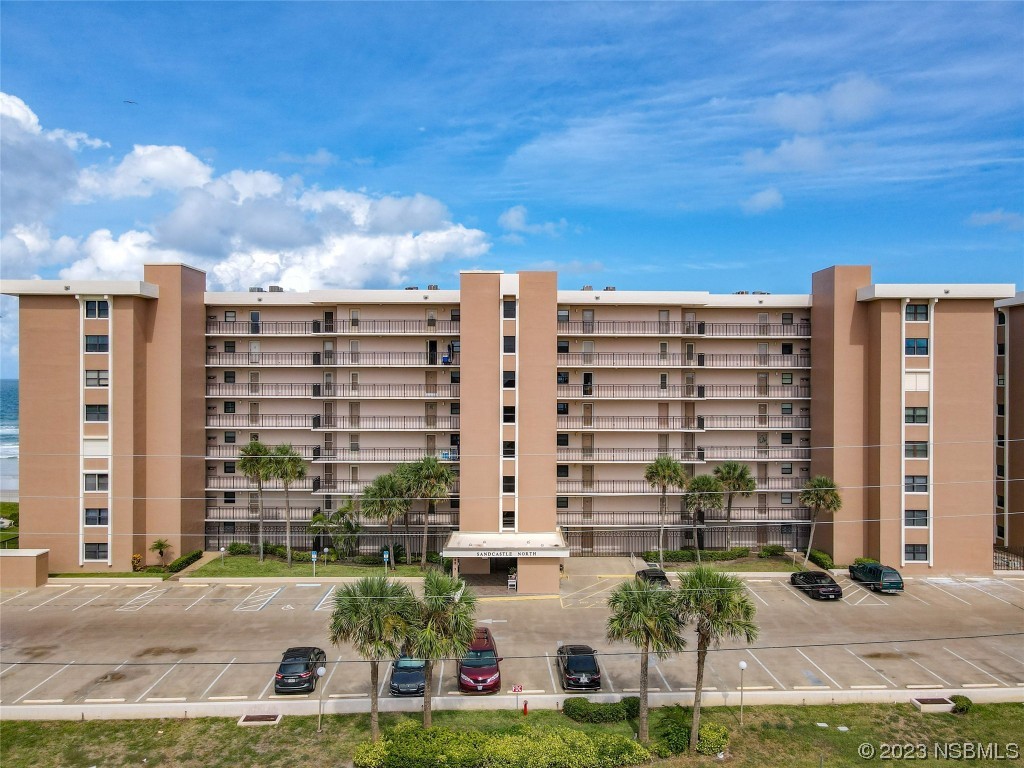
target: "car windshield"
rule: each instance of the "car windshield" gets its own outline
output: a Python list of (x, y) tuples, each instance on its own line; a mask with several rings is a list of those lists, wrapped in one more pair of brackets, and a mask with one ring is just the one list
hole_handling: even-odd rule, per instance
[(423, 669), (425, 665), (424, 659), (420, 659), (405, 657), (400, 657), (395, 664), (396, 669), (405, 670), (416, 670)]
[(890, 569), (883, 569), (881, 573), (881, 579), (897, 581), (901, 579), (899, 575), (896, 571)]
[(463, 666), (472, 667), (488, 667), (496, 665), (496, 656), (493, 650), (470, 650), (467, 654), (463, 661)]
[(833, 581), (831, 577), (824, 573), (815, 573), (810, 576), (812, 581), (823, 583), (830, 583)]
[(286, 675), (299, 674), (307, 671), (307, 663), (304, 661), (289, 661), (287, 662), (282, 662), (279, 669), (279, 673)]
[(567, 669), (571, 672), (592, 674), (598, 671), (596, 660), (593, 655), (577, 655), (568, 657), (566, 664)]

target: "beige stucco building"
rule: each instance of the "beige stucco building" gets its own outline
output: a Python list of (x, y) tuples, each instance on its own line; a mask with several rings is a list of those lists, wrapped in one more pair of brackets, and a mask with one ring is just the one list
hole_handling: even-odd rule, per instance
[[(997, 426), (1014, 419), (1008, 387), (996, 400), (997, 343), (1024, 336), (1019, 299), (1008, 285), (875, 285), (867, 266), (834, 267), (814, 274), (811, 294), (711, 294), (701, 291), (558, 290), (555, 272), (464, 272), (458, 290), (421, 289), (207, 292), (203, 273), (181, 265), (149, 265), (141, 282), (5, 281), (2, 292), (20, 296), (22, 543), (51, 550), (52, 571), (124, 569), (158, 537), (171, 541), (173, 555), (256, 540), (256, 487), (237, 470), (238, 450), (252, 439), (293, 445), (307, 461), (307, 478), (290, 486), (294, 546), (317, 545), (304, 525), (316, 511), (333, 510), (399, 464), (434, 455), (459, 475), (449, 500), (412, 506), (410, 546), (417, 551), (424, 523), (430, 527), (429, 549), (454, 558), (462, 574), (517, 568), (520, 592), (555, 592), (564, 557), (653, 551), (663, 527), (666, 547), (782, 544), (806, 547), (811, 512), (799, 503), (800, 489), (811, 475), (829, 474), (842, 490), (843, 510), (818, 524), (815, 544), (842, 562), (871, 555), (910, 573), (990, 572), (997, 527), (1004, 543), (1022, 535), (1009, 490), (1021, 459), (994, 445)], [(695, 520), (686, 513), (682, 489), (670, 489), (668, 517), (659, 515), (659, 492), (644, 481), (644, 468), (661, 454), (675, 457), (692, 477), (732, 459), (749, 465), (757, 490), (734, 500), (731, 523), (716, 509)], [(265, 539), (284, 541), (284, 489), (274, 480), (265, 484)], [(382, 527), (364, 519), (359, 547), (375, 552), (386, 539)], [(1007, 321), (992, 321), (997, 300)]]

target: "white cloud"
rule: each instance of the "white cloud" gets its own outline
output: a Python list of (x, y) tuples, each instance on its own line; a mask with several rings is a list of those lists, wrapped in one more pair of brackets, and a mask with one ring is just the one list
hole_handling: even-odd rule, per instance
[(114, 168), (102, 168), (95, 166), (83, 170), (79, 176), (79, 192), (84, 200), (100, 197), (108, 197), (116, 199), (128, 197), (148, 197), (159, 190), (178, 191), (191, 187), (201, 186), (211, 179), (212, 169), (181, 146), (135, 145), (132, 151)]
[(503, 212), (498, 218), (498, 223), (508, 234), (503, 238), (510, 242), (520, 243), (524, 241), (520, 234), (544, 234), (554, 237), (561, 235), (568, 228), (568, 222), (563, 218), (556, 222), (546, 222), (538, 224), (532, 224), (528, 222), (528, 212), (526, 207), (522, 205), (516, 205)]
[(287, 153), (281, 153), (274, 158), (275, 162), (304, 166), (308, 168), (316, 168), (323, 169), (338, 162), (338, 157), (324, 148), (319, 148), (313, 153), (306, 155), (298, 155)]
[(860, 122), (876, 115), (884, 104), (887, 94), (886, 89), (875, 81), (861, 74), (856, 74), (838, 82), (825, 92), (817, 93), (797, 93), (781, 92), (762, 103), (759, 111), (763, 118), (785, 129), (800, 133), (814, 133), (830, 126)]
[(878, 83), (863, 75), (854, 75), (836, 84), (830, 91), (826, 100), (829, 112), (835, 121), (841, 123), (850, 123), (863, 121), (876, 115), (884, 104), (888, 91)]
[(1018, 231), (1024, 229), (1024, 215), (1014, 212), (1008, 212), (1001, 208), (986, 212), (973, 212), (967, 221), (967, 225), (975, 227), (1001, 226), (1012, 231)]
[(764, 213), (770, 210), (782, 208), (784, 204), (783, 197), (776, 187), (769, 187), (754, 194), (750, 197), (740, 203), (741, 207), (745, 213), (752, 215)]
[(745, 165), (751, 170), (767, 172), (820, 171), (830, 163), (829, 153), (824, 141), (820, 138), (799, 136), (783, 141), (774, 149), (769, 152), (759, 149), (746, 152), (743, 157)]

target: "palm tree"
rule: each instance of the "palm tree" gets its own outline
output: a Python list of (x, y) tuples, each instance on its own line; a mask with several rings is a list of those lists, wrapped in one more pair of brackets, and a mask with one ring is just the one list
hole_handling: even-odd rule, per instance
[(374, 742), (379, 739), (378, 697), (379, 693), (379, 661), (399, 655), (416, 619), (416, 602), (408, 587), (382, 576), (370, 576), (344, 586), (335, 595), (335, 604), (330, 623), (331, 642), (337, 645), (343, 641), (351, 643), (362, 658), (370, 662), (371, 735)]
[(427, 507), (424, 517), (423, 537), (421, 551), (421, 568), (426, 568), (430, 516), (434, 514), (437, 501), (449, 498), (456, 477), (449, 467), (439, 462), (436, 457), (427, 456), (418, 462), (404, 466), (403, 475), (410, 496), (414, 499), (426, 499)]
[(701, 563), (700, 552), (703, 536), (702, 530), (698, 526), (703, 526), (705, 511), (722, 509), (724, 490), (722, 482), (713, 475), (697, 475), (690, 479), (687, 484), (686, 507), (693, 517), (693, 525), (695, 533), (696, 554), (697, 564)]
[(728, 461), (716, 467), (713, 471), (714, 476), (721, 482), (724, 489), (726, 505), (726, 519), (727, 525), (726, 532), (726, 549), (732, 549), (732, 530), (731, 526), (733, 497), (737, 494), (744, 497), (750, 497), (756, 489), (756, 482), (751, 474), (748, 465), (734, 461)]
[(350, 556), (358, 550), (358, 535), (361, 529), (353, 510), (353, 503), (351, 499), (347, 499), (344, 504), (340, 506), (335, 510), (327, 512), (318, 512), (312, 516), (308, 526), (309, 533), (314, 536), (328, 535), (337, 553), (343, 556)]
[(467, 651), (473, 639), (475, 631), (474, 617), (476, 604), (476, 597), (472, 590), (460, 579), (446, 574), (438, 570), (431, 570), (425, 575), (422, 600), (418, 601), (416, 622), (408, 639), (407, 652), (414, 657), (423, 659), (425, 680), (423, 712), (423, 726), (428, 729), (432, 723), (432, 700), (431, 696), (434, 660), (450, 658), (461, 658)]
[(389, 564), (392, 569), (396, 567), (392, 542), (394, 522), (408, 511), (409, 501), (406, 497), (404, 485), (395, 473), (387, 473), (378, 476), (364, 489), (362, 499), (362, 511), (369, 519), (382, 520), (386, 523), (388, 532), (387, 548)]
[(697, 748), (704, 669), (708, 648), (713, 644), (717, 647), (724, 637), (743, 638), (749, 644), (758, 638), (758, 628), (754, 621), (756, 610), (741, 580), (734, 576), (717, 571), (711, 567), (700, 565), (680, 575), (680, 585), (676, 593), (676, 609), (683, 623), (694, 623), (697, 636), (697, 671), (689, 748), (691, 752)]
[(842, 508), (842, 500), (835, 482), (829, 477), (824, 475), (817, 475), (806, 482), (799, 496), (799, 503), (811, 509), (811, 530), (807, 549), (802, 567), (806, 568), (813, 541), (816, 524), (819, 515), (823, 510), (834, 514)]
[(151, 552), (158, 553), (160, 560), (161, 568), (164, 563), (164, 557), (165, 551), (169, 551), (171, 548), (171, 544), (166, 539), (158, 538), (150, 545), (149, 550)]
[(291, 515), (289, 489), (291, 484), (305, 478), (307, 472), (305, 463), (299, 453), (289, 444), (280, 444), (275, 447), (271, 456), (274, 477), (282, 482), (285, 498), (286, 548), (287, 562), (289, 569), (292, 564), (291, 531)]
[(663, 552), (663, 542), (664, 528), (667, 515), (667, 491), (669, 487), (681, 489), (685, 487), (687, 478), (685, 471), (680, 463), (668, 455), (662, 455), (645, 467), (644, 478), (652, 488), (660, 490), (660, 520), (658, 545), (659, 557), (659, 566), (663, 567), (664, 563)]
[(620, 584), (610, 595), (607, 602), (611, 614), (607, 622), (607, 637), (609, 641), (631, 643), (640, 649), (640, 687), (639, 740), (645, 743), (649, 741), (648, 710), (649, 653), (653, 652), (662, 658), (685, 647), (685, 640), (681, 634), (682, 626), (679, 621), (673, 592), (656, 586), (644, 580), (635, 579)]
[(263, 499), (263, 482), (271, 479), (273, 468), (270, 455), (271, 449), (258, 440), (253, 440), (240, 449), (237, 469), (250, 480), (255, 481), (257, 489), (258, 501), (258, 548), (259, 562), (262, 563), (264, 559), (264, 547), (263, 524), (264, 520)]

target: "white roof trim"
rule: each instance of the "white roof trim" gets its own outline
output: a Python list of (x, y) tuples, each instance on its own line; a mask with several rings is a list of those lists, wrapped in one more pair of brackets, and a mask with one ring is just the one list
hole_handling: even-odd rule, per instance
[(441, 554), (445, 557), (478, 558), (501, 557), (569, 557), (569, 549), (559, 529), (553, 532), (509, 533), (456, 531), (451, 534)]
[(1016, 293), (1014, 297), (1001, 300), (996, 302), (995, 306), (998, 308), (1017, 306), (1024, 305), (1024, 290)]
[(141, 281), (68, 280), (67, 280), (2, 280), (0, 284), (0, 293), (17, 296), (44, 295), (65, 295), (73, 297), (77, 295), (90, 296), (131, 296), (155, 299), (159, 298), (159, 286)]
[(952, 283), (948, 284), (875, 284), (857, 289), (857, 301), (871, 301), (885, 299), (1004, 299), (1014, 295), (1014, 284), (963, 284)]

